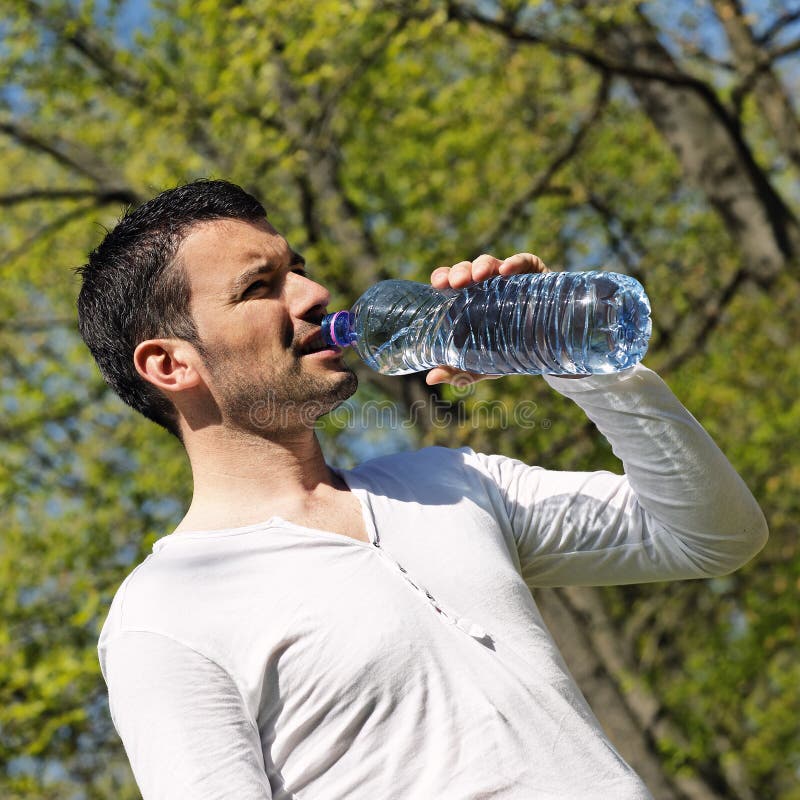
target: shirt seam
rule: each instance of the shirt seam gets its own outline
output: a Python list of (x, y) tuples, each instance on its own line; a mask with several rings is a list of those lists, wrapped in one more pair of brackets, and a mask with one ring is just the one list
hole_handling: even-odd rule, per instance
[(232, 670), (223, 665), (220, 661), (186, 642), (168, 633), (147, 628), (131, 627), (123, 627), (101, 644), (101, 649), (107, 649), (111, 643), (128, 633), (138, 633), (151, 635), (168, 640), (192, 652), (215, 666), (227, 675), (233, 683), (240, 698), (246, 716), (261, 742), (261, 735), (256, 721), (250, 712), (239, 681)]

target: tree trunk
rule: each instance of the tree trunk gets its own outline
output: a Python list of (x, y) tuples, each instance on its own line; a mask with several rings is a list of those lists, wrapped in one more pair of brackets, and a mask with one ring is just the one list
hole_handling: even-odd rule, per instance
[(586, 587), (536, 591), (536, 601), (545, 621), (574, 676), (607, 734), (624, 758), (638, 772), (657, 800), (718, 800), (737, 795), (719, 794), (700, 777), (684, 774), (678, 777), (669, 776), (664, 769), (656, 745), (657, 737), (667, 736), (674, 741), (680, 741), (683, 737), (662, 714), (661, 704), (636, 676), (635, 658), (622, 647), (620, 636), (603, 610), (602, 598), (597, 590)]
[(714, 7), (729, 40), (737, 73), (742, 82), (736, 94), (739, 98), (752, 93), (761, 113), (769, 125), (783, 154), (796, 168), (800, 169), (800, 123), (790, 101), (788, 94), (772, 68), (772, 61), (769, 52), (756, 41), (752, 31), (746, 21), (744, 11), (739, 0), (713, 0)]
[(711, 87), (682, 72), (658, 38), (656, 32), (644, 16), (640, 14), (638, 23), (615, 29), (604, 39), (603, 46), (614, 61), (627, 64), (630, 83), (648, 116), (676, 155), (687, 178), (698, 187), (721, 216), (731, 236), (738, 244), (750, 275), (757, 280), (770, 281), (791, 263), (796, 266), (800, 258), (800, 225), (755, 160), (736, 119), (722, 104)]

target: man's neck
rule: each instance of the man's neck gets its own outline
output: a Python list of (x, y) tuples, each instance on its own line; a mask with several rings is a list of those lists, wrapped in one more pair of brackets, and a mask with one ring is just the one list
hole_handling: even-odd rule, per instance
[(191, 506), (177, 531), (204, 530), (253, 524), (274, 515), (287, 516), (312, 501), (315, 496), (342, 489), (342, 483), (328, 467), (314, 431), (306, 427), (296, 431), (283, 431), (270, 438), (231, 432), (220, 426), (187, 437), (186, 447), (192, 467), (194, 488)]

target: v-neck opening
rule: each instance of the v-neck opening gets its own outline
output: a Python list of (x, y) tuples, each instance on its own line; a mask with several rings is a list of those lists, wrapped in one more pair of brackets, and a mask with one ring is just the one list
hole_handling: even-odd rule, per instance
[(204, 530), (193, 530), (168, 534), (158, 539), (153, 543), (152, 550), (154, 554), (170, 543), (183, 540), (193, 540), (208, 537), (233, 536), (256, 532), (269, 527), (293, 528), (328, 535), (369, 547), (380, 543), (367, 487), (350, 472), (336, 467), (329, 466), (330, 470), (344, 482), (359, 504), (361, 515), (368, 541), (321, 528), (299, 524), (278, 515), (272, 515), (261, 521), (242, 526)]
[(374, 515), (367, 487), (350, 471), (342, 470), (335, 467), (329, 467), (331, 471), (343, 480), (348, 488), (358, 501), (361, 509), (362, 518), (369, 541), (363, 544), (379, 546), (380, 542), (379, 536), (375, 522)]

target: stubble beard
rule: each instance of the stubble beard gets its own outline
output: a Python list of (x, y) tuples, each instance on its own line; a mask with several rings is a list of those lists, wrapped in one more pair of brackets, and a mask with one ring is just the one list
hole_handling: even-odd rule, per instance
[(358, 384), (357, 376), (348, 366), (340, 370), (309, 374), (303, 370), (302, 358), (295, 360), (278, 372), (255, 378), (229, 363), (225, 364), (214, 358), (206, 358), (206, 364), (214, 380), (217, 391), (217, 398), (224, 425), (241, 433), (263, 437), (272, 434), (284, 434), (296, 429), (313, 428), (319, 419), (337, 407), (356, 392)]

